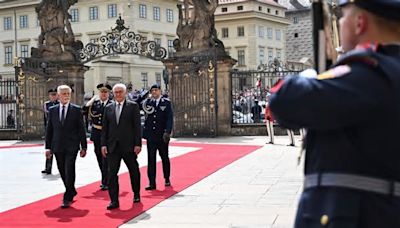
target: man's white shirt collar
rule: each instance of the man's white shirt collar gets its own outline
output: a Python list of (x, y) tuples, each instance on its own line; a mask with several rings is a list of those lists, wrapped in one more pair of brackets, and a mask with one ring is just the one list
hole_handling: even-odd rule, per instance
[(60, 103), (59, 116), (61, 120), (62, 111), (64, 105), (65, 108), (64, 115), (64, 120), (66, 117), (68, 108), (70, 103), (68, 102), (69, 103), (65, 104)]

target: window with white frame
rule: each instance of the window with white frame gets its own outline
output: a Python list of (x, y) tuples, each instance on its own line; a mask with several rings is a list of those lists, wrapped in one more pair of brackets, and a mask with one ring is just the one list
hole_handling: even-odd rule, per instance
[(272, 48), (268, 48), (268, 63), (272, 61), (273, 61), (273, 49)]
[(276, 56), (278, 60), (281, 60), (281, 51), (282, 50), (278, 49), (276, 51)]
[(161, 86), (161, 73), (155, 73), (155, 80), (157, 84)]
[(99, 39), (98, 37), (91, 37), (89, 40), (90, 43), (97, 43)]
[(271, 28), (267, 28), (267, 35), (268, 39), (272, 39), (273, 37), (273, 29)]
[(171, 24), (174, 20), (173, 19), (173, 10), (172, 9), (168, 9), (167, 8), (166, 13), (167, 22), (171, 22)]
[(79, 22), (79, 10), (77, 9), (71, 9), (70, 12), (71, 17), (70, 21), (73, 22)]
[(229, 32), (228, 28), (222, 28), (221, 30), (222, 34), (222, 38), (228, 38), (229, 36)]
[(148, 73), (146, 72), (141, 72), (142, 88), (148, 88)]
[(5, 46), (4, 51), (5, 49), (5, 64), (8, 65), (12, 64), (13, 54), (13, 50), (12, 46)]
[(99, 17), (98, 12), (98, 7), (96, 6), (92, 6), (94, 7), (89, 7), (89, 20), (98, 20)]
[(263, 26), (259, 26), (259, 36), (260, 38), (264, 38), (265, 34), (264, 33), (264, 27)]
[(279, 41), (281, 40), (281, 30), (280, 29), (276, 29), (276, 40)]
[(260, 47), (259, 50), (259, 58), (260, 64), (263, 64), (265, 61), (265, 51), (263, 47)]
[(143, 42), (147, 42), (147, 34), (140, 34), (141, 38), (142, 43)]
[(12, 18), (10, 17), (5, 17), (4, 20), (4, 30), (11, 30), (12, 28)]
[(117, 17), (117, 5), (115, 4), (109, 4), (108, 7), (108, 18), (113, 18)]
[(20, 53), (21, 57), (22, 57), (26, 58), (30, 56), (28, 56), (29, 54), (29, 46), (27, 45), (21, 45), (20, 47), (21, 51), (21, 55)]
[(245, 50), (238, 50), (238, 65), (241, 66), (245, 66)]
[(168, 42), (168, 55), (171, 56), (172, 56), (175, 51), (173, 43), (173, 40), (168, 39), (170, 40), (166, 41)]
[(19, 17), (20, 27), (21, 28), (28, 28), (28, 16), (26, 15), (22, 15)]
[(160, 21), (160, 7), (153, 7), (153, 20), (158, 21)]
[(237, 26), (237, 35), (238, 37), (242, 37), (245, 36), (244, 27), (243, 26), (239, 26), (238, 28)]
[(159, 45), (161, 45), (161, 38), (154, 38), (155, 43)]
[(296, 24), (298, 23), (298, 17), (294, 16), (296, 17), (293, 17), (293, 23)]
[(139, 7), (139, 18), (147, 18), (147, 6), (143, 4), (140, 4)]

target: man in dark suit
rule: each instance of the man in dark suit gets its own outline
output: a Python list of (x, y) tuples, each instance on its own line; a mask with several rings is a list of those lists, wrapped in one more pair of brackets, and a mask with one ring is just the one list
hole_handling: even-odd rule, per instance
[(137, 156), (141, 151), (141, 132), (140, 113), (138, 105), (134, 102), (130, 101), (126, 99), (126, 86), (123, 84), (116, 84), (113, 88), (113, 92), (115, 101), (111, 104), (107, 105), (103, 115), (103, 123), (101, 139), (102, 151), (103, 156), (107, 158), (109, 169), (109, 183), (108, 188), (111, 201), (107, 207), (108, 211), (119, 207), (119, 192), (118, 173), (122, 159), (128, 168), (130, 176), (131, 184), (134, 195), (133, 203), (137, 203), (140, 202), (140, 175), (139, 166), (137, 160)]
[(173, 112), (171, 103), (168, 98), (161, 97), (161, 87), (157, 84), (153, 84), (150, 90), (152, 98), (144, 101), (142, 107), (146, 114), (146, 117), (144, 129), (144, 137), (147, 141), (148, 161), (148, 170), (149, 186), (144, 189), (147, 190), (156, 190), (156, 160), (157, 150), (158, 150), (162, 161), (163, 173), (165, 181), (165, 186), (171, 186), (170, 177), (170, 163), (168, 151), (170, 136), (173, 125)]
[[(49, 89), (48, 92), (49, 100), (45, 102), (43, 107), (44, 119), (44, 125), (46, 129), (47, 124), (48, 114), (49, 110), (51, 107), (56, 105), (59, 104), (57, 93), (57, 89)], [(48, 160), (46, 157), (45, 168), (45, 169), (41, 171), (41, 173), (46, 174), (51, 174), (53, 159), (52, 155)]]
[(102, 156), (101, 149), (101, 140), (102, 122), (104, 110), (107, 104), (113, 102), (109, 100), (109, 94), (112, 89), (110, 85), (103, 83), (96, 85), (99, 92), (98, 96), (94, 96), (82, 109), (83, 109), (85, 113), (91, 121), (91, 135), (90, 140), (92, 140), (94, 144), (94, 149), (97, 160), (101, 173), (101, 182), (100, 189), (104, 191), (108, 189), (108, 183), (107, 179), (108, 173), (108, 168), (107, 159)]
[(45, 147), (46, 149), (46, 157), (49, 158), (54, 154), (56, 158), (58, 169), (66, 189), (61, 207), (66, 208), (70, 207), (74, 197), (77, 193), (74, 185), (75, 181), (75, 163), (78, 151), (79, 151), (81, 145), (80, 156), (85, 158), (87, 145), (82, 113), (80, 107), (74, 104), (70, 103), (71, 89), (68, 85), (62, 85), (57, 88), (60, 104), (51, 107), (48, 114), (48, 121), (46, 131)]

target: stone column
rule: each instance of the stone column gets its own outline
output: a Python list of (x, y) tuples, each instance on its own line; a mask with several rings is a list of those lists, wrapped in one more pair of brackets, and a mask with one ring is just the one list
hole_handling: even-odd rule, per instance
[(218, 136), (222, 136), (231, 135), (231, 123), (232, 101), (232, 86), (230, 74), (230, 71), (236, 62), (237, 61), (229, 57), (225, 57), (217, 60), (217, 102), (218, 106), (217, 115), (217, 128)]

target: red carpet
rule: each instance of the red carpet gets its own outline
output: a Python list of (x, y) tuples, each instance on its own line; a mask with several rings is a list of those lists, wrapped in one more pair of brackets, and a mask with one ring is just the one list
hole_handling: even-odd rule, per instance
[(146, 167), (141, 168), (142, 183), (141, 198), (142, 202), (139, 204), (132, 204), (133, 195), (130, 186), (128, 172), (119, 176), (120, 190), (120, 208), (116, 210), (110, 211), (106, 210), (109, 200), (108, 193), (99, 191), (99, 181), (77, 189), (78, 193), (71, 208), (67, 209), (60, 209), (62, 194), (57, 195), (29, 204), (4, 212), (0, 214), (0, 227), (110, 227), (114, 227), (123, 224), (166, 199), (192, 185), (218, 170), (226, 166), (236, 160), (252, 152), (261, 147), (257, 146), (225, 145), (204, 144), (173, 143), (172, 146), (196, 147), (201, 149), (171, 159), (171, 178), (172, 186), (168, 188), (163, 186), (162, 170), (160, 161), (157, 165), (157, 176), (158, 190), (148, 192), (143, 189), (147, 184), (147, 171)]

